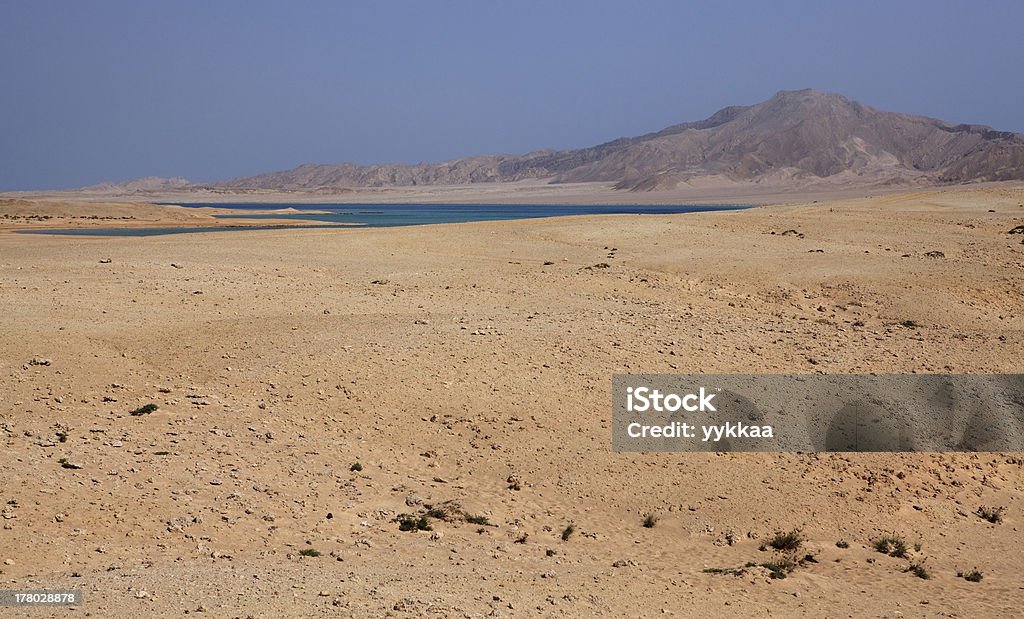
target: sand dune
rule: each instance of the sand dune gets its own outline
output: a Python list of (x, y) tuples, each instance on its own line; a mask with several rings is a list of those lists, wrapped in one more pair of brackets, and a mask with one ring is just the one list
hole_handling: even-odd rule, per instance
[[(1019, 373), (1024, 355), (1024, 244), (1008, 230), (1024, 222), (1024, 188), (1000, 187), (911, 193), (725, 212), (663, 216), (603, 216), (384, 229), (252, 231), (142, 238), (80, 238), (0, 234), (0, 511), (0, 575), (6, 588), (81, 588), (93, 617), (156, 616), (204, 611), (210, 616), (865, 616), (1016, 616), (1023, 601), (1024, 458), (1019, 454), (626, 454), (611, 451), (609, 396), (613, 373)], [(765, 545), (776, 532), (798, 529), (804, 540), (792, 556), (801, 563), (782, 580), (765, 567), (787, 554)], [(166, 207), (105, 206), (94, 213), (208, 217)], [(906, 539), (909, 559), (879, 553), (872, 543), (887, 533)], [(425, 518), (430, 531), (400, 531), (402, 514)], [(1005, 507), (997, 524), (977, 515), (983, 507)], [(920, 560), (932, 577), (926, 580), (904, 570)], [(976, 584), (956, 575), (976, 567), (984, 576)], [(64, 205), (64, 218), (95, 208)]]

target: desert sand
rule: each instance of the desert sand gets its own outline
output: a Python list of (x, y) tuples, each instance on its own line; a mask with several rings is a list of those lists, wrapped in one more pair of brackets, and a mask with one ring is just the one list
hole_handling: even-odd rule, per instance
[[(1024, 356), (1024, 237), (1007, 232), (1024, 222), (1024, 187), (939, 190), (702, 214), (582, 217), (384, 229), (238, 231), (136, 238), (38, 236), (0, 230), (0, 588), (82, 589), (86, 601), (80, 609), (16, 609), (5, 616), (395, 616), (546, 616), (1013, 617), (1024, 603), (1024, 454), (616, 454), (610, 450), (610, 387), (613, 373), (913, 373), (1020, 373)], [(790, 554), (801, 563), (782, 580), (756, 564), (777, 562), (787, 554), (764, 546), (774, 534), (798, 529), (804, 541)], [(85, 208), (115, 216), (154, 208), (154, 219), (207, 216), (165, 207), (67, 206), (67, 217)], [(877, 552), (872, 544), (887, 533), (907, 540), (907, 559)], [(430, 531), (400, 531), (399, 516), (425, 514)], [(1001, 522), (988, 522), (977, 511), (1003, 507)], [(930, 579), (905, 570), (919, 562)], [(980, 583), (957, 576), (977, 568)]]

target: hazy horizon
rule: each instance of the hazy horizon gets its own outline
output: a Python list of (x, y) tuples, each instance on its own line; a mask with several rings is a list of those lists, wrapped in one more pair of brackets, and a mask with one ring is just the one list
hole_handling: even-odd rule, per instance
[(794, 3), (683, 6), (677, 3), (520, 3), (513, 5), (387, 3), (368, 6), (315, 2), (298, 7), (268, 3), (0, 2), (0, 75), (8, 95), (0, 100), (0, 131), (5, 147), (0, 159), (0, 191), (76, 187), (148, 176), (181, 177), (203, 182), (292, 168), (303, 163), (430, 163), (472, 155), (578, 148), (706, 117), (725, 106), (760, 103), (778, 91), (810, 88), (839, 93), (875, 108), (1021, 132), (1024, 85), (1012, 77), (1024, 68), (1024, 39), (1016, 31), (1024, 16), (1024, 6), (1016, 3), (917, 2), (840, 6)]

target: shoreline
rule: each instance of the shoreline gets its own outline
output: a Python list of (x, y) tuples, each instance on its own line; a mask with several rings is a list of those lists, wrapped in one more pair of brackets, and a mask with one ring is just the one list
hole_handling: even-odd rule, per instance
[(1009, 181), (951, 185), (902, 186), (767, 186), (761, 185), (699, 186), (665, 191), (637, 192), (614, 190), (611, 183), (550, 184), (532, 181), (514, 183), (408, 187), (358, 188), (342, 192), (252, 190), (244, 192), (195, 190), (184, 192), (99, 192), (86, 190), (18, 191), (0, 193), (0, 199), (19, 199), (87, 202), (202, 203), (221, 204), (242, 203), (291, 204), (414, 204), (448, 203), (453, 204), (546, 204), (555, 205), (578, 204), (603, 205), (740, 204), (758, 206), (873, 197), (920, 192), (940, 192), (976, 189), (1024, 187), (1024, 182)]

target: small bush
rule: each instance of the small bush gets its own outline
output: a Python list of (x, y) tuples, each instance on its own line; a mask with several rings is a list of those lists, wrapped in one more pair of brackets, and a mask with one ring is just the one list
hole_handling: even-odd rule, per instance
[(775, 561), (761, 563), (760, 565), (770, 571), (770, 577), (773, 579), (784, 579), (788, 574), (794, 570), (796, 566), (791, 560), (783, 558)]
[(646, 514), (642, 523), (644, 528), (652, 528), (657, 524), (658, 519), (655, 515), (651, 514)]
[(440, 507), (429, 507), (426, 513), (427, 516), (440, 520), (444, 520), (448, 518), (449, 514), (444, 508)]
[(976, 568), (968, 572), (957, 571), (957, 576), (965, 579), (970, 582), (980, 582), (983, 577), (983, 573)]
[(911, 563), (910, 563), (904, 572), (908, 572), (913, 574), (919, 578), (927, 580), (931, 578), (931, 575), (925, 566), (923, 561), (916, 561)]
[(801, 546), (804, 540), (799, 529), (795, 529), (787, 533), (778, 532), (769, 540), (768, 545), (777, 551), (793, 552), (797, 551)]
[(907, 556), (907, 548), (905, 540), (901, 537), (896, 535), (886, 535), (874, 541), (874, 545), (875, 550), (893, 557), (904, 558)]
[(317, 550), (313, 548), (305, 548), (299, 551), (300, 556), (311, 557), (318, 557), (322, 554)]
[(489, 518), (483, 515), (466, 515), (466, 521), (472, 524), (487, 526), (490, 525)]
[(428, 531), (432, 530), (426, 515), (417, 516), (409, 514), (400, 514), (397, 519), (400, 531)]
[(707, 567), (702, 570), (703, 573), (714, 574), (719, 574), (727, 572), (724, 568), (715, 567)]
[(130, 416), (140, 416), (152, 413), (158, 409), (158, 405), (154, 403), (150, 403), (140, 407), (130, 412)]
[(980, 517), (989, 522), (995, 524), (1001, 523), (1003, 519), (1003, 515), (1005, 511), (1005, 507), (994, 507), (980, 506), (977, 511), (976, 514)]
[(363, 470), (363, 466), (360, 462), (356, 462), (352, 464), (351, 464), (349, 468), (350, 471), (355, 472), (359, 472)]
[(562, 531), (561, 536), (562, 541), (567, 541), (575, 531), (575, 525), (571, 523)]

